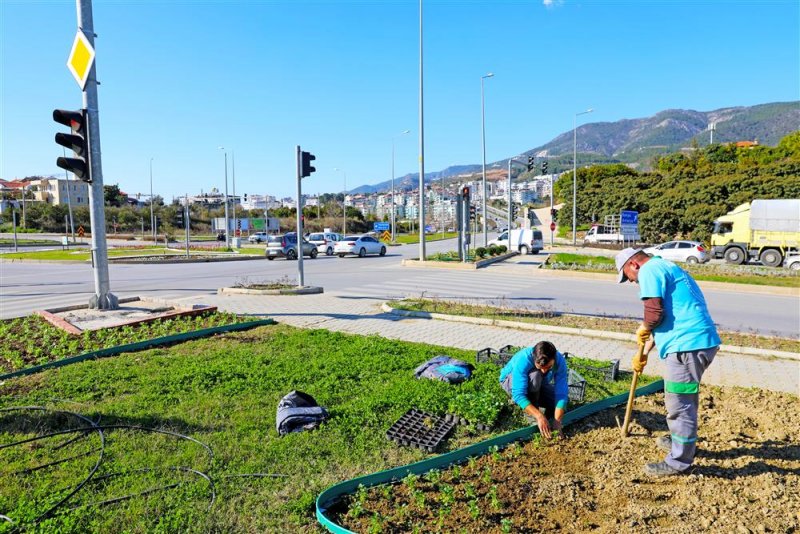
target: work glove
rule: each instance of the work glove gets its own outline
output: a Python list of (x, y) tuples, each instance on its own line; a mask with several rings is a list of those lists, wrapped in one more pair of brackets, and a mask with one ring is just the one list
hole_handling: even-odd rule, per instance
[(637, 341), (639, 346), (644, 346), (647, 341), (651, 335), (651, 331), (642, 323), (638, 328), (636, 332)]
[(642, 373), (647, 363), (648, 357), (647, 353), (644, 349), (644, 345), (640, 345), (635, 356), (633, 357), (632, 362), (632, 366), (633, 370), (637, 373)]

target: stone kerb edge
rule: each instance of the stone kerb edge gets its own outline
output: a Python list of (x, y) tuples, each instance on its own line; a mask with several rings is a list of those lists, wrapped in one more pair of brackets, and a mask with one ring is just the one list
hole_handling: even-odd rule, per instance
[(307, 286), (300, 288), (266, 289), (253, 289), (233, 287), (228, 287), (218, 288), (217, 294), (222, 295), (296, 295), (319, 294), (324, 293), (324, 288), (319, 286)]
[(429, 260), (423, 262), (416, 259), (403, 259), (400, 264), (405, 267), (432, 268), (458, 269), (463, 270), (475, 270), (497, 262), (503, 261), (520, 253), (514, 251), (509, 253), (504, 254), (478, 261), (473, 263), (454, 262), (448, 262)]
[[(386, 303), (382, 303), (382, 311), (396, 315), (411, 317), (434, 319), (480, 325), (509, 327), (519, 329), (591, 337), (633, 342), (637, 340), (635, 335), (622, 333), (563, 327), (505, 320), (470, 317), (427, 312), (402, 310), (393, 308)], [(800, 361), (800, 353), (729, 345), (722, 344), (720, 348), (720, 352), (753, 356), (770, 357)]]

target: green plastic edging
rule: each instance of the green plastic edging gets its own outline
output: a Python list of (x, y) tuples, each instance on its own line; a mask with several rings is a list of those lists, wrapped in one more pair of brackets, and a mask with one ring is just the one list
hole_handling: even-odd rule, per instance
[(98, 350), (20, 370), (5, 374), (0, 376), (0, 381), (21, 376), (37, 373), (52, 368), (57, 368), (87, 360), (110, 356), (126, 352), (132, 352), (156, 346), (195, 339), (219, 333), (242, 330), (260, 326), (277, 324), (271, 319), (260, 320), (219, 326), (188, 332), (180, 333)]
[[(331, 532), (338, 534), (354, 534), (353, 532), (337, 524), (326, 516), (327, 508), (344, 495), (355, 492), (360, 485), (369, 487), (401, 479), (410, 474), (421, 475), (433, 469), (441, 469), (463, 461), (472, 456), (479, 456), (487, 453), (494, 446), (502, 447), (516, 441), (530, 438), (534, 433), (538, 433), (538, 429), (535, 425), (513, 431), (463, 448), (407, 465), (366, 475), (335, 484), (322, 492), (316, 499), (316, 516), (319, 523)], [(606, 409), (627, 402), (629, 393), (624, 393), (588, 404), (565, 414), (563, 421), (565, 426)], [(637, 397), (652, 394), (663, 390), (664, 386), (663, 380), (659, 380), (637, 389), (635, 394)]]

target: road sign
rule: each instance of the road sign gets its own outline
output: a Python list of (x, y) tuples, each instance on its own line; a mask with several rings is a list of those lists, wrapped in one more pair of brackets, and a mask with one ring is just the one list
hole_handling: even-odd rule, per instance
[(381, 235), (381, 240), (388, 241), (392, 240), (391, 239), (391, 235), (389, 231), (387, 230), (385, 230)]
[(95, 58), (95, 51), (91, 44), (83, 32), (78, 29), (67, 63), (68, 68), (83, 91), (85, 87)]
[(373, 225), (373, 230), (376, 232), (381, 232), (390, 230), (390, 223), (386, 222), (374, 222)]
[(555, 222), (551, 222), (550, 226), (550, 230), (555, 232), (556, 226)]
[(620, 212), (620, 221), (621, 225), (638, 225), (638, 211), (624, 210)]
[(78, 233), (79, 237), (84, 237), (85, 233), (83, 226), (79, 226), (77, 233)]

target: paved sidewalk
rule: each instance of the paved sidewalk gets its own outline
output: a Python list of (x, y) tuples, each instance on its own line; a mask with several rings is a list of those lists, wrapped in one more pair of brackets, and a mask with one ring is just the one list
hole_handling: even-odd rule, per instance
[[(189, 297), (180, 301), (216, 305), (221, 311), (252, 315), (266, 315), (281, 323), (304, 328), (317, 328), (364, 335), (376, 334), (386, 338), (473, 350), (489, 347), (497, 348), (507, 344), (518, 346), (529, 345), (544, 338), (553, 342), (560, 351), (567, 351), (578, 356), (602, 360), (620, 359), (622, 369), (630, 369), (630, 361), (637, 348), (634, 343), (573, 335), (539, 333), (503, 327), (476, 325), (431, 319), (399, 317), (381, 310), (383, 300), (329, 293), (318, 295), (292, 296), (221, 295)], [(702, 380), (707, 384), (750, 387), (800, 394), (800, 361), (739, 355), (720, 352)], [(651, 352), (647, 373), (661, 375), (664, 367), (656, 354)]]

